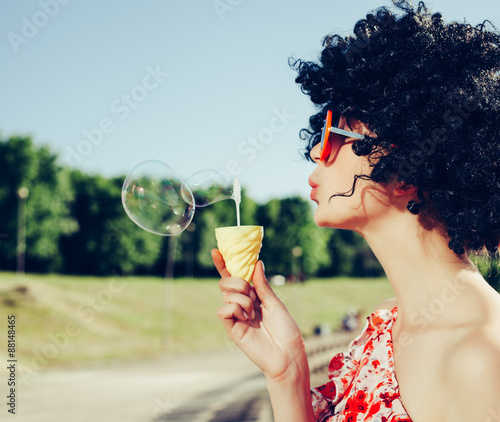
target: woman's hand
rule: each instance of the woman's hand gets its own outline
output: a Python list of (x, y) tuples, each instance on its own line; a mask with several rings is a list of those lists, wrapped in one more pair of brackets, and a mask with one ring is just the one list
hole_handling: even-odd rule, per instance
[(269, 380), (278, 380), (289, 377), (296, 370), (304, 370), (304, 364), (308, 375), (307, 360), (302, 336), (298, 327), (284, 305), (275, 294), (266, 279), (262, 261), (257, 262), (252, 279), (253, 287), (243, 279), (231, 276), (227, 270), (223, 258), (217, 249), (212, 249), (212, 257), (215, 265), (222, 278), (219, 283), (225, 305), (218, 310), (218, 315), (231, 339), (263, 372)]

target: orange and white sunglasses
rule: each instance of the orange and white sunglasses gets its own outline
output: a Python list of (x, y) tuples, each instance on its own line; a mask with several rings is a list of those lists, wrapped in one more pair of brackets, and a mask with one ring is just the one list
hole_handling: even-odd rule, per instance
[[(345, 138), (352, 138), (360, 140), (364, 140), (366, 136), (355, 132), (349, 131), (332, 126), (332, 111), (328, 109), (321, 136), (321, 140), (320, 161), (326, 161), (332, 152), (336, 155), (341, 146), (345, 143)], [(395, 144), (391, 144), (391, 148), (398, 150), (399, 146)], [(340, 136), (329, 136), (333, 133)]]
[[(321, 136), (321, 144), (320, 161), (325, 161), (329, 157), (333, 150), (335, 155), (343, 144), (345, 140), (340, 137), (354, 138), (361, 140), (365, 139), (365, 136), (361, 134), (349, 131), (332, 126), (332, 111), (328, 109), (327, 113)], [(331, 132), (341, 136), (335, 137), (330, 137)]]

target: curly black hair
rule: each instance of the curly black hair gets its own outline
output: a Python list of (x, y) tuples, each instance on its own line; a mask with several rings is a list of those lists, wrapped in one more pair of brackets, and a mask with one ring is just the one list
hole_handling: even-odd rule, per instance
[(351, 196), (358, 178), (384, 184), (399, 183), (416, 187), (423, 215), (430, 216), (445, 229), (450, 239), (448, 247), (457, 254), (483, 251), (490, 259), (498, 249), (500, 236), (500, 34), (488, 20), (476, 26), (465, 23), (445, 23), (440, 13), (431, 13), (422, 1), (415, 7), (407, 1), (394, 0), (394, 11), (383, 6), (356, 23), (353, 36), (329, 35), (325, 37), (319, 63), (291, 59), (290, 64), (298, 73), (296, 81), (320, 111), (309, 119), (309, 128), (301, 130), (300, 135), (308, 143), (303, 155), (311, 160), (310, 151), (319, 141), (327, 110), (332, 110), (334, 123), (341, 114), (365, 123), (375, 135), (353, 143), (353, 151), (357, 156), (367, 155), (372, 170), (371, 175), (356, 175), (351, 190)]

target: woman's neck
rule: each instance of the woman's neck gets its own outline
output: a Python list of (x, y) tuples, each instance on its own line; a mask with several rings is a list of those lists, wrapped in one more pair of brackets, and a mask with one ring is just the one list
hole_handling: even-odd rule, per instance
[(378, 221), (376, 226), (366, 227), (359, 231), (369, 245), (383, 267), (396, 295), (398, 307), (398, 324), (408, 330), (416, 327), (418, 321), (426, 321), (430, 323), (443, 324), (461, 321), (465, 313), (476, 310), (492, 290), (487, 284), (476, 267), (465, 254), (458, 256), (448, 247), (448, 237), (437, 227), (428, 230), (423, 228), (417, 217), (408, 213), (395, 211), (386, 216), (382, 221)]

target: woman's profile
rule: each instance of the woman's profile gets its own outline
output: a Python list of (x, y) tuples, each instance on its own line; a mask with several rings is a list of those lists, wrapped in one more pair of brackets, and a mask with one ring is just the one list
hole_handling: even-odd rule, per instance
[(500, 239), (500, 34), (488, 20), (476, 26), (466, 23), (447, 23), (440, 14), (431, 12), (422, 2), (416, 6), (397, 0), (394, 8), (379, 8), (356, 23), (352, 36), (327, 35), (319, 62), (291, 61), (298, 74), (296, 81), (319, 109), (301, 134), (306, 142), (305, 157), (316, 165), (309, 179), (312, 200), (317, 204), (314, 217), (318, 226), (356, 231), (363, 236), (381, 264), (396, 296), (379, 305), (367, 318), (365, 328), (344, 353), (332, 356), (327, 384), (312, 387), (301, 331), (266, 281), (262, 260), (257, 263), (252, 285), (229, 274), (217, 249), (211, 253), (221, 277), (219, 284), (225, 303), (217, 313), (230, 337), (264, 373), (276, 421), (411, 421), (415, 422), (500, 421), (500, 296), (484, 279), (471, 258), (478, 253), (491, 259), (497, 256)]

